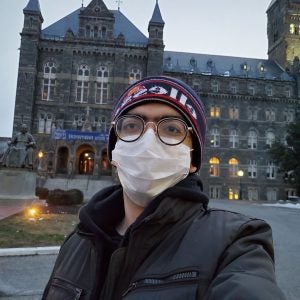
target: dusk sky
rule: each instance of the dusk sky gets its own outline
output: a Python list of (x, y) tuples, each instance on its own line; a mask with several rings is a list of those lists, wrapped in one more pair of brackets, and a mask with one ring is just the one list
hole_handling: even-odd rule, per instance
[[(158, 0), (162, 16), (165, 22), (164, 37), (164, 42), (167, 50), (195, 53), (212, 54), (267, 59), (267, 19), (266, 12), (271, 0), (209, 0), (190, 0), (186, 1), (178, 0)], [(1, 93), (0, 104), (0, 136), (10, 137), (12, 133), (13, 114), (14, 110), (18, 64), (19, 58), (20, 34), (23, 24), (23, 9), (27, 4), (29, 0), (1, 0), (0, 23), (1, 28), (0, 39), (2, 44), (1, 51), (2, 66), (0, 70)], [(152, 15), (156, 0), (122, 0), (120, 4), (120, 11), (147, 36), (148, 23)], [(81, 6), (82, 0), (39, 0), (44, 20), (43, 29)], [(108, 9), (117, 9), (119, 1), (111, 0), (103, 0)], [(83, 0), (84, 7), (89, 4), (91, 0)]]

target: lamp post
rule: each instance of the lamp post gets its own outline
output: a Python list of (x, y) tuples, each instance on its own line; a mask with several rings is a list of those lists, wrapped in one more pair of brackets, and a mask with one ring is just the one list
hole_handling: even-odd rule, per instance
[(239, 200), (242, 200), (242, 192), (241, 179), (244, 175), (244, 171), (243, 170), (239, 170), (237, 173), (237, 174), (239, 178)]
[(42, 160), (44, 156), (44, 154), (42, 150), (41, 149), (38, 153), (39, 162), (38, 166), (38, 170), (41, 171), (42, 169)]

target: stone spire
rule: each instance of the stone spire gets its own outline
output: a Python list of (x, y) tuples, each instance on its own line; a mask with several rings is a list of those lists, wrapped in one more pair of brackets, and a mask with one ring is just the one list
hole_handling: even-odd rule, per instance
[(39, 0), (29, 0), (28, 4), (27, 5), (24, 9), (24, 11), (28, 11), (41, 13), (40, 4), (39, 5)]
[(159, 0), (156, 0), (156, 3), (152, 17), (150, 21), (150, 23), (158, 23), (165, 24), (162, 18), (162, 17), (159, 6), (158, 1)]

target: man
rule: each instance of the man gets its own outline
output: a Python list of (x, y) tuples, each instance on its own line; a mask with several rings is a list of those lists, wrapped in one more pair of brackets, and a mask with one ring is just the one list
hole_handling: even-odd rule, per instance
[(35, 141), (32, 135), (28, 132), (28, 128), (26, 124), (22, 124), (21, 127), (20, 132), (17, 133), (9, 143), (9, 147), (3, 159), (3, 164), (10, 168), (10, 166), (17, 167), (24, 167), (33, 168), (33, 150), (36, 145)]
[(247, 217), (237, 213), (208, 209), (208, 197), (202, 193), (202, 184), (195, 172), (200, 168), (206, 125), (204, 106), (195, 92), (183, 82), (173, 78), (159, 76), (146, 78), (130, 86), (121, 96), (114, 109), (112, 127), (109, 134), (108, 154), (117, 171), (121, 185), (108, 187), (96, 194), (81, 210), (79, 214), (80, 222), (76, 229), (66, 240), (62, 246), (51, 277), (43, 295), (43, 299), (99, 299), (103, 300), (124, 299), (132, 300), (175, 299), (250, 299), (285, 299), (276, 284), (274, 272), (274, 257), (270, 227), (264, 221)]

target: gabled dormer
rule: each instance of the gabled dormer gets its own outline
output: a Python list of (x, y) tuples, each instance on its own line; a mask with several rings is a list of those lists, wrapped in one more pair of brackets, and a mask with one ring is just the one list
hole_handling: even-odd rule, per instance
[(43, 17), (42, 16), (40, 7), (39, 0), (29, 0), (28, 4), (27, 5), (23, 10), (24, 16), (24, 24), (23, 28), (22, 33), (35, 34), (40, 34), (43, 21)]
[(115, 19), (114, 14), (110, 12), (102, 0), (92, 0), (86, 8), (82, 8), (79, 15), (79, 37), (85, 39), (98, 41), (100, 40), (105, 41), (113, 39), (113, 30)]
[(156, 0), (156, 3), (153, 14), (148, 26), (149, 38), (149, 44), (153, 44), (162, 45), (163, 43), (163, 31), (165, 23), (164, 22), (162, 18), (162, 17), (158, 3), (158, 0)]

